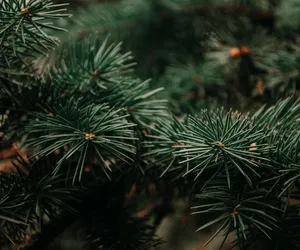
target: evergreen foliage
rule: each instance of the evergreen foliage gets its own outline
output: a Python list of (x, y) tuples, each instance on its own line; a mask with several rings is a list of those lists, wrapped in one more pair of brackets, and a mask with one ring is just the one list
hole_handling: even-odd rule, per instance
[[(198, 232), (209, 228), (215, 231), (204, 245), (209, 245), (217, 236), (222, 235), (220, 250), (233, 234), (232, 247), (243, 250), (282, 250), (299, 249), (299, 203), (291, 204), (293, 200), (299, 201), (300, 153), (299, 48), (297, 42), (300, 23), (300, 8), (296, 0), (280, 1), (262, 0), (258, 1), (158, 0), (127, 0), (110, 3), (98, 3), (87, 8), (73, 9), (73, 17), (66, 13), (66, 3), (55, 3), (49, 0), (3, 0), (0, 5), (0, 94), (2, 146), (18, 143), (25, 156), (19, 153), (10, 172), (0, 171), (0, 245), (23, 245), (24, 249), (46, 249), (63, 232), (75, 222), (81, 222), (83, 233), (80, 243), (83, 249), (126, 249), (145, 250), (158, 249), (166, 243), (156, 236), (157, 225), (170, 208), (170, 196), (164, 199), (154, 213), (154, 223), (146, 216), (138, 216), (144, 201), (150, 199), (146, 186), (149, 181), (168, 187), (162, 195), (171, 196), (168, 188), (177, 186), (181, 197), (188, 198), (194, 220), (201, 216), (205, 218), (198, 226)], [(286, 18), (290, 12), (295, 19)]]

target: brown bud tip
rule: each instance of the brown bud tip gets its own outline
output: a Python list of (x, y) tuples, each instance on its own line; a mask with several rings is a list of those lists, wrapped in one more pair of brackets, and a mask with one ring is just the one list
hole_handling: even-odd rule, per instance
[(248, 47), (244, 46), (240, 49), (241, 56), (242, 55), (250, 54), (249, 53), (250, 51)]
[(21, 10), (21, 13), (25, 14), (30, 12), (30, 8), (28, 7), (24, 8)]
[(100, 70), (97, 70), (93, 72), (92, 75), (95, 76), (100, 76), (101, 72)]
[(251, 143), (250, 146), (249, 151), (252, 151), (257, 150), (257, 147), (254, 146), (258, 145), (254, 142), (255, 143)]
[(218, 147), (223, 148), (226, 146), (221, 142), (218, 142)]
[(259, 96), (262, 96), (264, 94), (263, 81), (262, 80), (258, 80), (256, 84), (256, 91)]
[(84, 167), (84, 172), (89, 173), (91, 172), (91, 168), (90, 167), (86, 167), (85, 169)]
[(232, 218), (233, 217), (239, 213), (236, 211), (235, 211), (231, 213)]
[(241, 54), (241, 50), (239, 48), (235, 47), (236, 48), (231, 48), (230, 51), (230, 56), (233, 58), (239, 58)]
[(94, 134), (90, 133), (86, 133), (85, 135), (85, 139), (88, 140), (94, 140), (96, 136)]

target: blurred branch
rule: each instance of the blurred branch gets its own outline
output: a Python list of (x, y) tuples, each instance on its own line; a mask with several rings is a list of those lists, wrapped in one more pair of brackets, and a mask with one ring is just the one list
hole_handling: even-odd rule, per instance
[(197, 6), (191, 5), (189, 6), (174, 10), (172, 13), (168, 11), (166, 11), (162, 14), (165, 16), (173, 16), (175, 11), (175, 14), (184, 15), (190, 15), (194, 13), (195, 14), (201, 15), (208, 14), (212, 12), (219, 12), (223, 14), (236, 14), (248, 16), (250, 19), (255, 20), (274, 22), (275, 20), (275, 15), (272, 11), (268, 11), (260, 10), (255, 8), (251, 8), (243, 6), (235, 5), (201, 5)]

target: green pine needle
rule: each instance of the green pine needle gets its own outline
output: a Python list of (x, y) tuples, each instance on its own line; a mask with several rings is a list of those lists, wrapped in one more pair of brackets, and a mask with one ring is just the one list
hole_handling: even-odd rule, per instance
[(131, 72), (135, 63), (132, 62), (132, 57), (130, 52), (121, 55), (121, 43), (117, 44), (108, 44), (108, 38), (101, 42), (93, 36), (70, 45), (68, 49), (65, 50), (55, 66), (51, 71), (52, 77), (59, 81), (63, 82), (78, 89), (82, 92), (87, 92), (99, 95), (101, 92), (109, 87), (119, 83), (126, 76)]
[(77, 177), (81, 180), (81, 175), (83, 171), (83, 167), (87, 160), (90, 160), (90, 155), (96, 157), (105, 174), (109, 177), (108, 171), (112, 171), (110, 167), (113, 158), (128, 162), (133, 161), (129, 155), (135, 154), (134, 138), (132, 129), (135, 125), (126, 121), (127, 115), (120, 115), (121, 109), (116, 110), (104, 104), (100, 105), (90, 105), (86, 106), (79, 100), (70, 99), (65, 105), (58, 105), (54, 107), (51, 114), (41, 113), (34, 113), (36, 119), (32, 119), (31, 123), (27, 126), (27, 130), (33, 138), (28, 141), (28, 145), (37, 149), (35, 156), (45, 156), (51, 154), (60, 149), (68, 148), (58, 162), (54, 172), (56, 174), (68, 159), (76, 159), (77, 163), (73, 179), (73, 183)]
[(64, 13), (66, 9), (62, 8), (68, 4), (53, 4), (53, 2), (49, 0), (28, 0), (30, 1), (22, 0), (2, 0), (0, 7), (0, 29), (1, 51), (0, 67), (9, 66), (16, 61), (22, 61), (25, 55), (29, 56), (34, 54), (44, 54), (48, 50), (58, 43), (58, 42), (55, 38), (48, 35), (46, 31), (50, 29), (58, 30), (62, 30), (52, 24), (51, 20), (69, 16), (70, 15)]

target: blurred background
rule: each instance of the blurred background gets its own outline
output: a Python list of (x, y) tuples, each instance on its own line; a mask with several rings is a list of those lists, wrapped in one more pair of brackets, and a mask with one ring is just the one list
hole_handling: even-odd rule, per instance
[[(190, 113), (201, 108), (221, 106), (242, 110), (247, 110), (255, 109), (263, 103), (270, 103), (292, 93), (298, 94), (299, 86), (298, 78), (299, 54), (298, 35), (300, 19), (298, 15), (300, 11), (299, 1), (293, 0), (282, 1), (276, 0), (159, 0), (128, 0), (124, 1), (116, 0), (73, 0), (70, 5), (73, 17), (67, 19), (63, 19), (59, 25), (69, 30), (68, 34), (58, 33), (62, 42), (61, 49), (75, 39), (95, 33), (104, 39), (110, 33), (110, 40), (117, 42), (122, 41), (124, 51), (132, 50), (137, 66), (136, 73), (142, 78), (151, 78), (152, 88), (164, 86), (165, 90), (162, 95), (170, 100), (170, 108), (177, 115)], [(41, 70), (46, 70), (52, 56), (37, 63)]]

